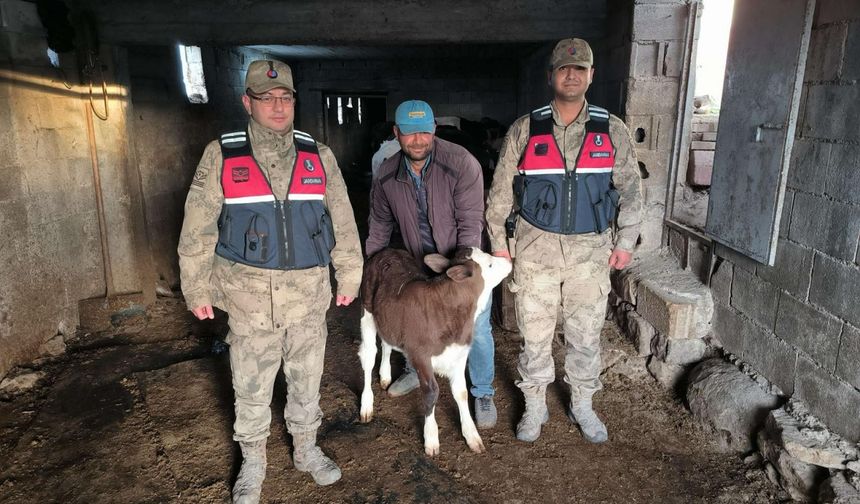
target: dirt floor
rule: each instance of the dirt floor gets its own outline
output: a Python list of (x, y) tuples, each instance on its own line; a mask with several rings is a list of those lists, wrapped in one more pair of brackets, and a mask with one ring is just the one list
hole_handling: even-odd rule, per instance
[[(482, 455), (470, 452), (459, 432), (456, 406), (444, 382), (436, 417), (440, 426), (441, 454), (433, 459), (424, 456), (417, 394), (393, 400), (380, 391), (375, 376), (376, 416), (367, 426), (356, 422), (362, 377), (357, 355), (358, 307), (332, 309), (321, 404), (326, 415), (320, 434), (320, 446), (342, 466), (344, 479), (330, 487), (316, 487), (309, 476), (292, 469), (289, 440), (280, 413), (285, 402), (282, 376), (276, 386), (268, 471), (263, 490), (263, 503), (529, 503), (533, 502), (644, 503), (768, 503), (788, 500), (753, 462), (748, 467), (735, 455), (720, 453), (683, 407), (649, 377), (641, 361), (610, 321), (604, 330), (605, 388), (594, 401), (609, 428), (610, 441), (599, 446), (586, 443), (564, 414), (565, 392), (560, 382), (549, 389), (550, 420), (536, 444), (517, 442), (513, 431), (524, 404), (514, 384), (519, 343), (514, 334), (496, 330), (498, 427), (480, 432), (488, 451)], [(231, 440), (232, 398), (226, 348), (219, 338), (226, 330), (223, 318), (205, 324), (193, 321), (179, 298), (161, 298), (145, 315), (133, 314), (106, 333), (80, 335), (69, 344), (66, 355), (32, 364), (46, 375), (35, 389), (0, 401), (0, 503), (96, 503), (229, 502), (229, 491), (240, 464), (238, 448)], [(561, 346), (554, 346), (560, 374)], [(400, 373), (402, 358), (395, 359), (395, 377)]]

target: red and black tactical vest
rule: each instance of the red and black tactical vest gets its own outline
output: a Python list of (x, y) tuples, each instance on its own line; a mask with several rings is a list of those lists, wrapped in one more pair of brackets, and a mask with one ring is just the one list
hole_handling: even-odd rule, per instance
[(588, 105), (589, 118), (585, 125), (585, 135), (573, 170), (567, 170), (564, 156), (553, 135), (553, 122), (551, 106), (547, 106), (531, 112), (529, 138), (518, 166), (519, 174), (514, 177), (514, 191), (518, 212), (526, 221), (542, 230), (562, 234), (600, 233), (607, 229), (616, 214), (618, 195), (612, 185), (612, 172), (615, 162), (615, 150), (609, 132), (609, 112), (603, 108)]
[(289, 270), (328, 265), (331, 261), (330, 252), (335, 242), (330, 216), (324, 204), (327, 178), (316, 143), (309, 134), (298, 131), (293, 132), (296, 155), (289, 189), (284, 200), (277, 199), (270, 184), (253, 155), (247, 132), (240, 131), (222, 135), (220, 141), (223, 158), (221, 181), (224, 199), (218, 223), (220, 233), (215, 253), (229, 260), (260, 268)]

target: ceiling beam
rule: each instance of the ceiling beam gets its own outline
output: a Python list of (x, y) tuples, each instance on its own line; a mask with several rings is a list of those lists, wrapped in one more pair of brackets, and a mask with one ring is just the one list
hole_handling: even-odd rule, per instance
[(91, 12), (96, 22), (100, 40), (116, 44), (162, 44), (179, 42), (189, 45), (311, 44), (316, 45), (345, 44), (388, 45), (400, 43), (421, 44), (459, 43), (541, 42), (573, 36), (596, 38), (604, 36), (605, 0), (502, 0), (490, 1), (436, 0), (312, 0), (279, 1), (265, 0), (230, 0), (215, 2), (208, 0), (133, 1), (129, 0), (68, 0), (71, 8)]

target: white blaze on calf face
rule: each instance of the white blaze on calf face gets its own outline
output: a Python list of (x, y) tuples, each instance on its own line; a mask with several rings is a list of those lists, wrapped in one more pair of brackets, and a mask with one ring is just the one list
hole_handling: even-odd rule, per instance
[(476, 319), (478, 314), (486, 305), (494, 287), (500, 284), (512, 271), (512, 266), (511, 262), (504, 258), (493, 256), (480, 250), (479, 248), (473, 247), (470, 259), (474, 261), (480, 266), (481, 272), (484, 282), (484, 286), (477, 303), (475, 317)]

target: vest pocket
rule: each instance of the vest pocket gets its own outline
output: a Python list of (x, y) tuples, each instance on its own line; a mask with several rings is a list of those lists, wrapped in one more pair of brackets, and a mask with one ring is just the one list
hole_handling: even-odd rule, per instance
[(604, 198), (604, 203), (606, 207), (605, 212), (608, 217), (608, 221), (612, 222), (616, 218), (618, 206), (618, 203), (620, 196), (616, 189), (610, 189), (606, 194)]
[(521, 213), (530, 216), (537, 225), (544, 227), (549, 227), (556, 224), (556, 210), (559, 200), (556, 185), (551, 182), (539, 180), (531, 181), (525, 180), (523, 188), (523, 198), (521, 209)]
[(229, 248), (232, 235), (233, 219), (229, 215), (225, 215), (223, 222), (219, 231), (219, 243), (223, 246)]
[(601, 233), (607, 229), (615, 218), (619, 196), (618, 192), (610, 187), (607, 190), (605, 181), (599, 181), (595, 175), (587, 175), (584, 180), (592, 215), (595, 233)]
[(335, 243), (333, 228), (330, 217), (326, 209), (320, 216), (318, 229), (312, 234), (312, 238), (317, 256), (320, 265), (328, 265), (331, 259), (330, 252), (334, 247)]
[(245, 243), (243, 256), (246, 261), (261, 264), (266, 262), (270, 259), (271, 245), (271, 236), (269, 222), (261, 214), (256, 214), (249, 220), (249, 226), (245, 233)]
[(618, 194), (614, 189), (611, 189), (604, 194), (602, 198), (592, 205), (596, 228), (596, 233), (601, 233), (607, 229), (615, 217), (617, 208)]

